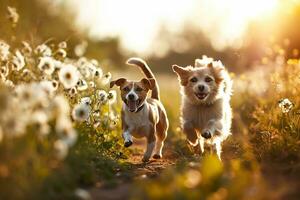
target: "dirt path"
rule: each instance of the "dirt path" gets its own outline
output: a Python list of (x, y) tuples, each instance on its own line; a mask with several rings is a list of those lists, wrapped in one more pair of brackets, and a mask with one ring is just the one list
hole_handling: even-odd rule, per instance
[(141, 159), (142, 159), (144, 148), (145, 142), (142, 140), (137, 140), (130, 148), (134, 149), (134, 153), (129, 157), (127, 161), (130, 165), (130, 169), (132, 173), (129, 178), (125, 179), (122, 170), (115, 175), (121, 178), (117, 178), (118, 184), (114, 187), (109, 187), (100, 185), (96, 186), (89, 190), (90, 193), (93, 200), (99, 200), (97, 199), (106, 200), (125, 200), (129, 198), (129, 191), (134, 181), (140, 179), (145, 179), (154, 178), (158, 176), (163, 170), (175, 164), (178, 159), (178, 155), (169, 148), (167, 143), (164, 154), (164, 158), (158, 160), (152, 159), (147, 163), (142, 163)]

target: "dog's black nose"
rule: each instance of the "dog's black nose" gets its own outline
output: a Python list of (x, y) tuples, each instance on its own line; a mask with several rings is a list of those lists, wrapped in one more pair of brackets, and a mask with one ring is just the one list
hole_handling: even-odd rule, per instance
[(129, 94), (128, 97), (129, 100), (134, 100), (134, 95), (133, 94)]
[(199, 91), (202, 91), (200, 92), (204, 91), (205, 88), (204, 85), (199, 85), (198, 87)]
[(204, 132), (200, 135), (206, 139), (208, 139), (212, 137), (211, 133), (208, 131), (206, 131)]

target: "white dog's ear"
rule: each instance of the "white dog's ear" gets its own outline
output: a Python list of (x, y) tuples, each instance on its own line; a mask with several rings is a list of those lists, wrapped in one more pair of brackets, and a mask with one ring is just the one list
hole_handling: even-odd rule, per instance
[(182, 86), (186, 86), (188, 83), (189, 73), (190, 75), (189, 71), (190, 72), (189, 70), (184, 68), (185, 67), (181, 67), (177, 65), (173, 65), (172, 68), (174, 72), (178, 75), (180, 82)]
[(114, 85), (121, 86), (127, 82), (127, 80), (125, 78), (121, 78), (110, 82), (110, 87), (111, 89)]
[(195, 67), (202, 67), (203, 65), (202, 59), (196, 59), (195, 62)]
[(214, 61), (208, 65), (209, 69), (210, 67), (214, 75), (214, 77), (216, 82), (219, 83), (223, 81), (225, 77), (224, 76), (226, 75), (226, 71), (224, 66), (221, 61)]

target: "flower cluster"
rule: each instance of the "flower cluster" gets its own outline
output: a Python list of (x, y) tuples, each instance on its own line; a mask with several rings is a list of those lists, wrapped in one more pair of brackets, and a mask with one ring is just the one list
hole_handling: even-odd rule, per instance
[(284, 99), (279, 100), (278, 104), (282, 112), (283, 113), (287, 113), (292, 109), (294, 105), (289, 99), (286, 98)]
[(9, 44), (4, 41), (0, 40), (0, 85), (5, 91), (1, 96), (0, 139), (21, 136), (26, 133), (28, 127), (33, 128), (38, 135), (43, 137), (52, 132), (56, 132), (60, 139), (54, 143), (54, 147), (58, 150), (58, 157), (62, 158), (66, 156), (69, 147), (73, 145), (76, 140), (77, 135), (73, 127), (75, 123), (85, 123), (97, 128), (102, 124), (111, 129), (115, 127), (118, 116), (110, 110), (111, 106), (116, 102), (116, 93), (114, 90), (108, 91), (108, 84), (111, 78), (111, 74), (109, 72), (105, 74), (99, 64), (97, 60), (90, 60), (84, 57), (80, 57), (76, 59), (67, 57), (67, 43), (63, 42), (56, 44), (52, 43), (50, 44), (44, 43), (35, 47), (26, 42), (22, 42), (22, 47), (18, 49), (12, 50)]

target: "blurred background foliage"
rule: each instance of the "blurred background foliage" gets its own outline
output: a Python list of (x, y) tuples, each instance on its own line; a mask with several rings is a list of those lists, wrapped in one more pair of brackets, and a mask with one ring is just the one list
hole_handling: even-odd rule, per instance
[[(99, 59), (112, 62), (112, 65), (117, 66), (122, 66), (124, 59), (123, 54), (120, 52), (118, 38), (108, 38), (102, 41), (92, 41), (81, 31), (75, 29), (72, 23), (74, 19), (72, 13), (62, 7), (61, 8), (53, 7), (51, 1), (39, 0), (3, 0), (0, 4), (1, 15), (0, 18), (1, 27), (0, 32), (1, 38), (7, 41), (11, 41), (12, 48), (20, 45), (20, 41), (26, 41), (33, 46), (49, 40), (60, 41), (67, 41), (70, 49), (74, 49), (75, 46), (83, 41), (87, 41), (89, 45), (86, 54), (87, 57), (92, 58)], [(8, 5), (16, 8), (20, 16), (18, 25), (14, 28), (11, 27), (11, 22), (7, 18), (7, 7)], [(73, 51), (67, 53), (71, 56), (75, 56)]]
[[(298, 55), (297, 50), (300, 46), (300, 40), (298, 36), (300, 31), (297, 27), (300, 19), (300, 4), (296, 1), (279, 1), (281, 9), (276, 10), (276, 14), (270, 19), (261, 18), (250, 23), (243, 39), (243, 45), (239, 48), (228, 47), (222, 50), (215, 50), (207, 36), (200, 30), (186, 24), (184, 29), (179, 34), (174, 34), (170, 32), (161, 24), (155, 40), (169, 46), (170, 50), (163, 56), (151, 55), (147, 55), (150, 64), (157, 71), (171, 73), (170, 67), (176, 60), (176, 64), (189, 65), (191, 61), (203, 54), (222, 60), (231, 71), (236, 72), (242, 72), (252, 67), (256, 66), (252, 63), (261, 63), (261, 60), (264, 55), (269, 56), (270, 52), (269, 47), (276, 47), (278, 52), (283, 46), (284, 50), (284, 54), (290, 58)], [(16, 28), (12, 30), (4, 14), (0, 15), (0, 20), (1, 26), (0, 33), (3, 39), (16, 40), (11, 37), (11, 33), (15, 33), (18, 40), (25, 40), (31, 43), (40, 43), (49, 39), (49, 38), (60, 41), (67, 40), (71, 48), (82, 41), (88, 41), (89, 45), (85, 56), (105, 60), (110, 63), (110, 67), (120, 68), (124, 67), (124, 60), (131, 55), (139, 55), (139, 52), (132, 52), (127, 49), (121, 48), (118, 37), (109, 37), (102, 40), (89, 38), (86, 33), (87, 29), (79, 30), (74, 25), (75, 15), (74, 10), (67, 8), (67, 4), (62, 3), (58, 6), (46, 0), (2, 0), (0, 6), (1, 13), (5, 13), (8, 5), (16, 7), (20, 15), (20, 23)], [(286, 2), (296, 2), (292, 4)]]

